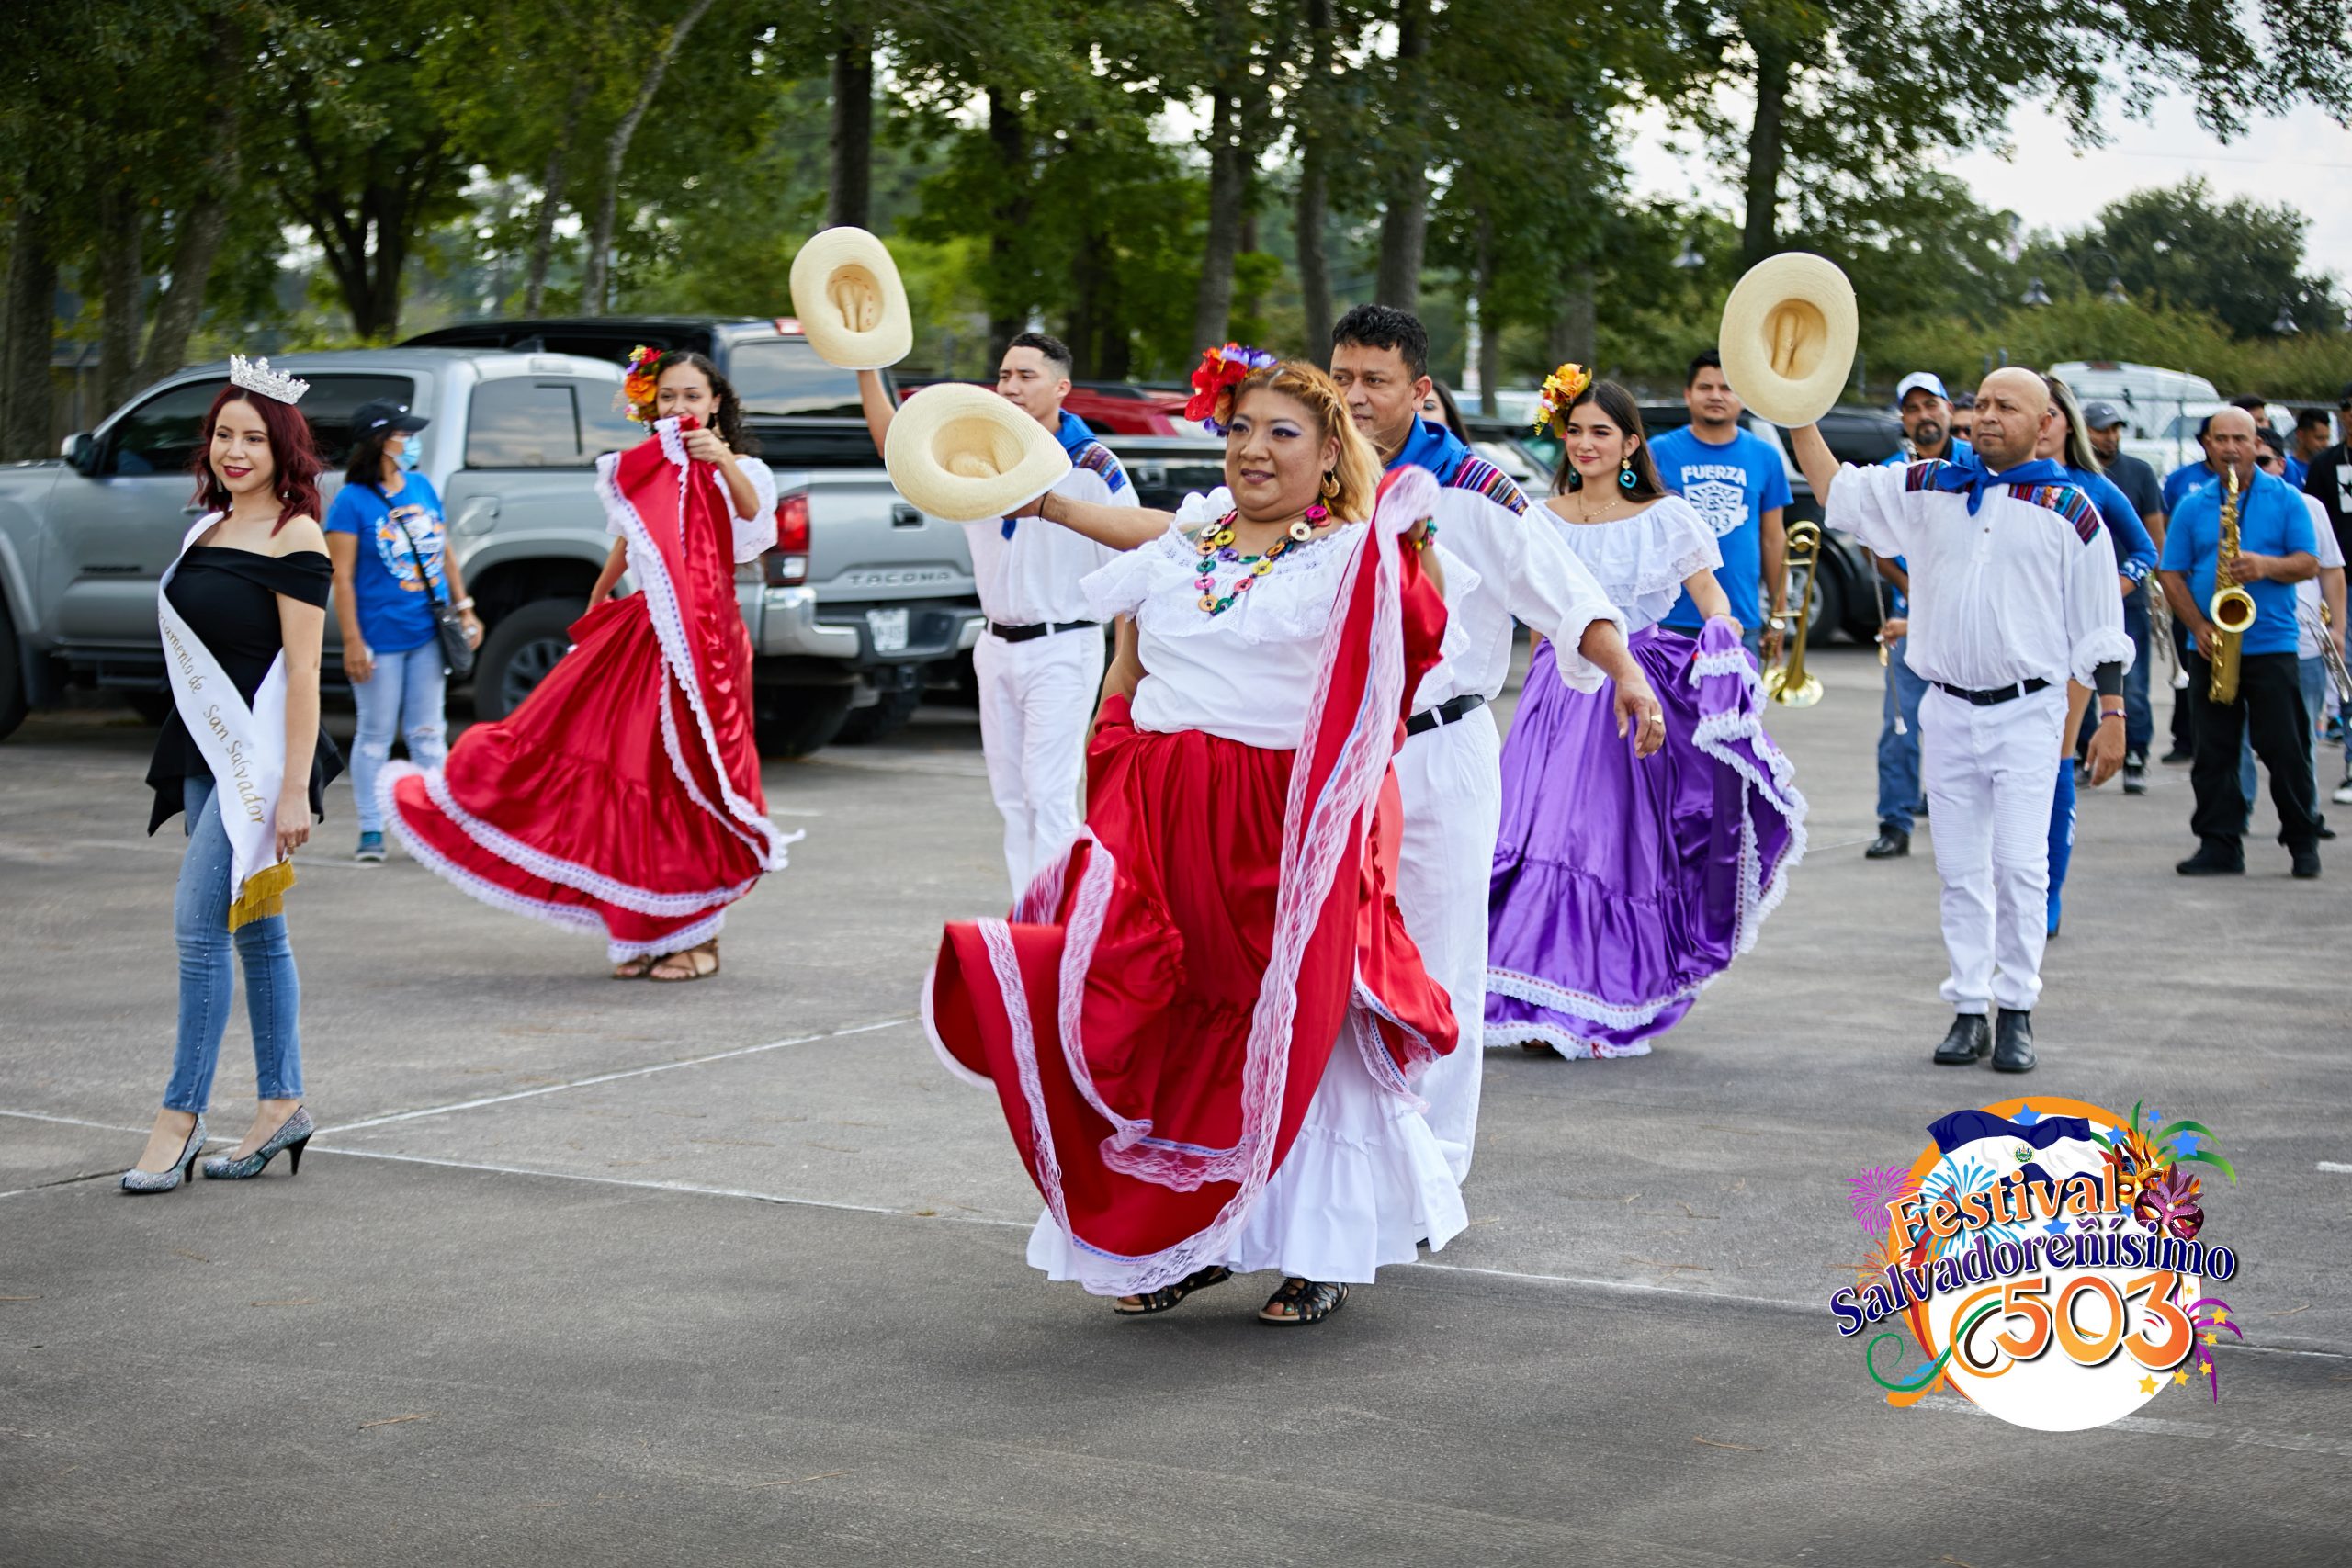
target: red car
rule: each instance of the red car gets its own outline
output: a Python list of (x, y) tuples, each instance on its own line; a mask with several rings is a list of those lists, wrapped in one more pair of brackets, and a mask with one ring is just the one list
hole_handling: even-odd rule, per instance
[[(1182, 392), (1153, 389), (1124, 382), (1076, 382), (1063, 404), (1065, 410), (1081, 419), (1100, 434), (1177, 436), (1201, 434), (1199, 425), (1182, 417), (1188, 397)], [(896, 384), (903, 397), (924, 386), (938, 384), (937, 378), (899, 378)]]

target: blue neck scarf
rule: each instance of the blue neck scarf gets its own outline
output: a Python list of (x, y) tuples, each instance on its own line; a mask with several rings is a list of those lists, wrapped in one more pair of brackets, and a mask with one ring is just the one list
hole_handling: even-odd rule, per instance
[(1451, 481), (1463, 462), (1472, 455), (1466, 446), (1445, 426), (1417, 418), (1413, 431), (1397, 455), (1386, 467), (1391, 470), (1406, 465), (1419, 467), (1430, 472), (1442, 486)]
[(1967, 512), (1974, 516), (1985, 493), (1994, 488), (2016, 484), (2063, 484), (2070, 482), (2066, 470), (2052, 459), (2033, 459), (1996, 473), (1992, 471), (1973, 447), (1943, 462), (1933, 474), (1929, 484), (1939, 491), (1968, 495)]
[[(1060, 413), (1059, 423), (1055, 431), (1055, 437), (1074, 462), (1082, 449), (1096, 439), (1089, 424), (1064, 409)], [(1001, 520), (1001, 536), (1008, 541), (1013, 538), (1019, 518), (1006, 517)]]

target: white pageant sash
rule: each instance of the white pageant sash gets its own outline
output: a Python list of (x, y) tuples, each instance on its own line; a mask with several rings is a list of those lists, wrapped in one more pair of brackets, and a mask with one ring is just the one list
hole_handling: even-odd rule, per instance
[[(212, 805), (219, 811), (232, 851), (232, 894), (228, 919), (228, 930), (281, 912), (283, 893), (295, 883), (292, 863), (277, 855), (275, 817), (284, 774), (285, 714), (288, 680), (283, 652), (273, 661), (249, 708), (230, 677), (171, 604), (165, 592), (180, 563), (177, 557), (159, 582), (158, 615), (175, 703), (182, 721), (209, 764), (215, 783)], [(181, 558), (222, 515), (215, 513), (199, 519), (182, 541)]]

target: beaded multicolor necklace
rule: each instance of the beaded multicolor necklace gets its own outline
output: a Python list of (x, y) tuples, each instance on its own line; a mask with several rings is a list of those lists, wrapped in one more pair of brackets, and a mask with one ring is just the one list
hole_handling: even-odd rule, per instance
[[(1243, 557), (1235, 547), (1236, 532), (1232, 525), (1238, 512), (1229, 512), (1215, 525), (1204, 529), (1194, 543), (1200, 558), (1200, 572), (1193, 584), (1201, 591), (1198, 607), (1212, 618), (1225, 612), (1260, 579), (1272, 572), (1274, 562), (1297, 544), (1306, 542), (1329, 517), (1328, 509), (1319, 502), (1312, 505), (1262, 554)], [(1235, 580), (1230, 590), (1220, 597), (1216, 592), (1216, 565), (1220, 560), (1247, 568)]]

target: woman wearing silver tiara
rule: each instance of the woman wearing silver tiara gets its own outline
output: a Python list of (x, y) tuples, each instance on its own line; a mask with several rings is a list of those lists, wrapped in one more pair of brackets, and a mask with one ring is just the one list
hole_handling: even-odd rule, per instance
[(306, 841), (341, 759), (319, 728), (319, 664), (332, 571), (321, 526), (316, 479), (321, 468), (307, 422), (293, 406), (308, 384), (238, 356), (199, 433), (196, 501), (204, 510), (160, 585), (158, 614), (174, 700), (147, 776), (155, 795), (149, 832), (185, 810), (187, 837), (173, 916), (180, 954), (180, 1006), (175, 1066), (145, 1151), (119, 1183), (126, 1193), (170, 1191), (192, 1177), (232, 993), (232, 945), (243, 966), (255, 1054), (258, 1109), (232, 1154), (205, 1161), (207, 1177), (227, 1180), (257, 1176), (281, 1148), (295, 1169), (313, 1127), (304, 1106), (298, 1021), (299, 988), (281, 900), (293, 881), (290, 852)]
[[(1682, 498), (1664, 492), (1631, 394), (1570, 364), (1546, 380), (1539, 417), (1565, 444), (1554, 494), (1540, 518), (1555, 525), (1629, 622), (1629, 647), (1663, 704), (1663, 743), (1646, 757), (1618, 728), (1610, 686), (1583, 694), (1551, 677), (1549, 644), (1539, 649), (1502, 753), (1503, 819), (1490, 875), (1487, 1040), (1584, 1058), (1641, 1055), (1688, 1011), (1698, 991), (1750, 945), (1803, 851), (1804, 802), (1792, 784), (1793, 770), (1759, 723), (1760, 685), (1713, 571), (1722, 563), (1713, 530)], [(1686, 586), (1707, 620), (1697, 639), (1656, 625)]]

